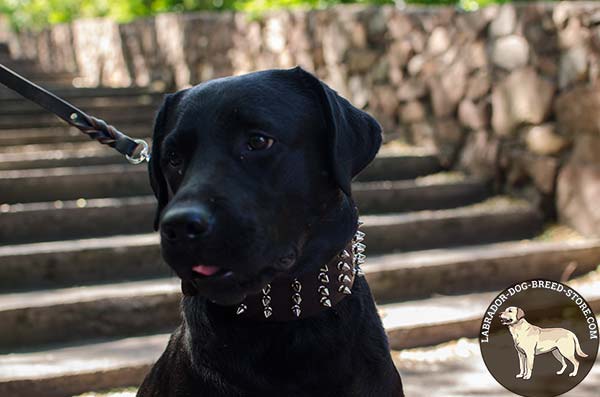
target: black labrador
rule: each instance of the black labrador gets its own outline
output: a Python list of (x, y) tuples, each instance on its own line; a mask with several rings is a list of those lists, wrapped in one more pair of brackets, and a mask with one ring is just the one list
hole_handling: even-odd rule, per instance
[[(160, 229), (162, 257), (181, 279), (184, 296), (182, 303), (183, 321), (138, 391), (139, 397), (229, 396), (257, 396), (297, 397), (318, 396), (403, 397), (402, 383), (390, 355), (387, 339), (366, 281), (342, 261), (356, 244), (358, 212), (351, 195), (351, 179), (373, 160), (381, 144), (381, 127), (372, 117), (355, 107), (307, 71), (298, 67), (287, 70), (269, 70), (213, 80), (167, 96), (156, 118), (150, 173), (151, 183), (159, 202), (154, 228)], [(282, 280), (290, 280), (289, 294), (272, 291)]]

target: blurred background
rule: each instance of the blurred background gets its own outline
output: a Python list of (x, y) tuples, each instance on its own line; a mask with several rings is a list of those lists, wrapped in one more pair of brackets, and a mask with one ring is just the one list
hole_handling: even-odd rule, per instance
[[(600, 313), (600, 67), (600, 2), (388, 1), (359, 2), (300, 0), (83, 0), (0, 0), (0, 62), (130, 135), (150, 140), (153, 118), (164, 94), (214, 78), (269, 68), (302, 67), (317, 75), (350, 101), (374, 115), (385, 129), (385, 144), (375, 161), (354, 182), (353, 191), (364, 221), (368, 258), (364, 269), (376, 300), (409, 396), (510, 396), (485, 369), (476, 340), (484, 311), (497, 292), (521, 280), (540, 277), (569, 282)], [(164, 348), (169, 334), (179, 321), (180, 287), (160, 258), (157, 235), (151, 230), (155, 206), (144, 165), (130, 166), (119, 154), (88, 139), (41, 109), (0, 86), (0, 396), (134, 396), (136, 386)], [(600, 386), (600, 365), (596, 365), (586, 380), (567, 396), (595, 397)]]

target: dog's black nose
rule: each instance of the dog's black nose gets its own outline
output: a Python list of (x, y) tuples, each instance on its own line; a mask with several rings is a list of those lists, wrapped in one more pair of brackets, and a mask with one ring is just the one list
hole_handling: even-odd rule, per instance
[(211, 226), (211, 218), (209, 213), (204, 207), (196, 205), (192, 207), (178, 207), (170, 209), (165, 213), (161, 221), (160, 226), (161, 236), (167, 240), (173, 242), (182, 242), (194, 240), (205, 236), (208, 232)]

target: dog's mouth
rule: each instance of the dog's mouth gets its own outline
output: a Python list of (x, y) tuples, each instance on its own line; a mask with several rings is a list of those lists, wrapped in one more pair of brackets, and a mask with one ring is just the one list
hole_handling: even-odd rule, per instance
[(197, 274), (208, 277), (210, 276), (221, 275), (227, 272), (227, 270), (219, 267), (217, 266), (213, 266), (200, 264), (192, 267), (192, 271)]
[(255, 284), (260, 284), (265, 279), (270, 279), (276, 276), (279, 272), (271, 267), (267, 267), (254, 274), (243, 274), (221, 266), (203, 265), (197, 265), (192, 267), (192, 280), (203, 282), (207, 282), (225, 280), (235, 280), (241, 287), (246, 288), (252, 287)]
[(500, 321), (502, 325), (508, 325), (512, 324), (512, 320), (508, 318), (500, 317)]
[(193, 274), (188, 279), (196, 289), (198, 295), (203, 296), (216, 303), (223, 305), (230, 305), (238, 303), (242, 301), (249, 295), (253, 295), (258, 293), (280, 273), (274, 267), (266, 267), (253, 274), (248, 274), (239, 272), (223, 267), (207, 265), (196, 265), (191, 268)]
[(241, 302), (248, 296), (259, 294), (264, 287), (279, 276), (288, 273), (291, 267), (296, 264), (297, 252), (283, 252), (274, 258), (253, 256), (229, 258), (223, 255), (215, 259), (208, 251), (203, 255), (193, 252), (183, 254), (169, 250), (163, 249), (163, 257), (165, 261), (174, 271), (186, 286), (186, 291), (190, 294), (198, 295), (223, 305), (231, 305)]

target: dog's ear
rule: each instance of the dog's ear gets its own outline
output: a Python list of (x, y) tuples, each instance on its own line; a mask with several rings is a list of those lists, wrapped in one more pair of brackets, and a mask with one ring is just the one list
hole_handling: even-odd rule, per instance
[(351, 196), (351, 180), (374, 159), (382, 143), (382, 128), (374, 118), (365, 112), (355, 107), (348, 101), (313, 75), (305, 71), (301, 67), (297, 66), (290, 71), (307, 84), (317, 95), (321, 109), (323, 110), (328, 138), (333, 175), (337, 183), (346, 195)]
[(517, 308), (517, 314), (516, 319), (517, 321), (525, 317), (525, 313), (524, 313), (523, 309), (519, 308)]
[(148, 166), (150, 182), (153, 191), (158, 201), (157, 209), (155, 214), (154, 225), (154, 231), (158, 230), (160, 215), (168, 201), (168, 193), (166, 181), (162, 173), (160, 166), (161, 161), (160, 156), (160, 148), (166, 133), (166, 124), (169, 107), (173, 95), (167, 94), (155, 118), (151, 156)]

